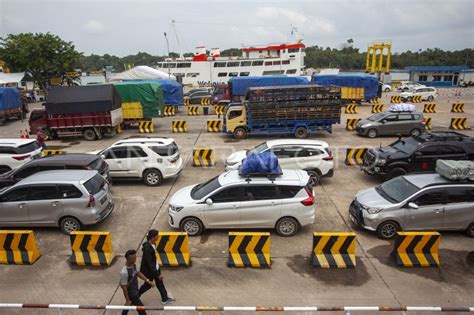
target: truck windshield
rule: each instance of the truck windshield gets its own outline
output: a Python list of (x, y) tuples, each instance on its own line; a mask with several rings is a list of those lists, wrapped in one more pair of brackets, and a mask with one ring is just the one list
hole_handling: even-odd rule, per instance
[(219, 176), (213, 178), (207, 182), (200, 184), (199, 184), (192, 188), (191, 193), (191, 197), (195, 200), (199, 200), (206, 196), (210, 193), (221, 187), (219, 180), (218, 181)]
[(418, 191), (419, 189), (418, 187), (411, 183), (402, 176), (400, 176), (383, 183), (376, 187), (376, 191), (384, 198), (393, 203), (398, 203), (404, 200)]
[(251, 153), (257, 153), (255, 154), (261, 153), (268, 149), (268, 147), (265, 141), (264, 143), (262, 143), (258, 145), (251, 150), (250, 150), (246, 153), (250, 154)]

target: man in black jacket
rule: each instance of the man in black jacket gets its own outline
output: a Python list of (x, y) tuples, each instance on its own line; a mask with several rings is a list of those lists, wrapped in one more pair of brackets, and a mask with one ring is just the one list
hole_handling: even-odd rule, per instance
[[(156, 259), (156, 247), (155, 245), (158, 238), (158, 231), (153, 229), (148, 232), (147, 237), (147, 241), (142, 246), (143, 255), (141, 261), (140, 272), (144, 275), (149, 279), (154, 279), (161, 296), (163, 305), (170, 304), (176, 300), (173, 297), (169, 296), (163, 282), (163, 277), (161, 273), (159, 265)], [(151, 285), (146, 282), (139, 288), (139, 294), (140, 296), (151, 288)]]

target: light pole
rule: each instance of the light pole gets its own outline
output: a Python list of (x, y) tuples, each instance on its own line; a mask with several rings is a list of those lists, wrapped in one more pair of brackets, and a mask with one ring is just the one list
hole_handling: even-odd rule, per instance
[[(167, 46), (168, 58), (170, 57), (169, 44), (168, 37), (167, 39), (167, 34), (168, 33), (164, 32), (164, 36), (166, 40)], [(169, 78), (170, 80), (170, 73), (169, 60), (167, 63), (168, 68), (168, 72)]]

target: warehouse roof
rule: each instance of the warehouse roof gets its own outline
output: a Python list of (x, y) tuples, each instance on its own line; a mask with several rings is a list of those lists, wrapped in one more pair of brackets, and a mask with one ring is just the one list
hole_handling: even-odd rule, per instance
[(470, 70), (470, 68), (466, 66), (411, 66), (409, 67), (405, 67), (405, 70), (412, 71), (426, 71), (430, 72), (441, 71), (463, 71)]

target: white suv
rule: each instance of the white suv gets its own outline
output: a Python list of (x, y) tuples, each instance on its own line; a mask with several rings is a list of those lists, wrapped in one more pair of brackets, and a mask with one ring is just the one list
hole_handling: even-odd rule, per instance
[(425, 85), (424, 85), (410, 81), (402, 81), (398, 88), (398, 90), (404, 92), (420, 87), (425, 87)]
[(313, 190), (308, 184), (309, 177), (306, 172), (298, 170), (283, 170), (282, 175), (274, 177), (259, 176), (245, 177), (239, 175), (239, 171), (233, 170), (213, 178), (205, 183), (186, 187), (178, 191), (171, 197), (169, 207), (169, 225), (174, 228), (178, 228), (192, 236), (199, 235), (205, 229), (273, 228), (282, 236), (292, 236), (297, 233), (299, 227), (306, 226), (314, 223), (315, 215)]
[(400, 96), (403, 102), (407, 102), (405, 101), (411, 102), (414, 95), (415, 96), (421, 96), (422, 100), (426, 100), (430, 102), (432, 102), (437, 96), (437, 90), (433, 87), (417, 87), (410, 91), (400, 93)]
[(109, 165), (110, 176), (114, 179), (118, 179), (137, 178), (142, 179), (145, 184), (149, 186), (156, 186), (162, 183), (163, 179), (178, 175), (181, 171), (183, 167), (183, 162), (178, 147), (172, 138), (129, 138), (117, 142), (108, 148), (102, 151), (93, 153), (99, 154)]
[(0, 139), (0, 175), (8, 171), (15, 169), (32, 160), (33, 159), (41, 157), (42, 147), (37, 143), (36, 139), (10, 138), (5, 139)]
[(262, 143), (251, 150), (244, 151), (240, 151), (233, 153), (226, 159), (225, 164), (226, 170), (237, 170), (249, 153), (262, 153), (270, 151), (275, 154), (282, 169), (298, 169), (307, 171), (311, 178), (311, 185), (319, 183), (321, 177), (332, 177), (334, 170), (334, 163), (332, 154), (326, 142), (316, 140), (294, 139), (285, 139), (281, 140), (273, 140)]

